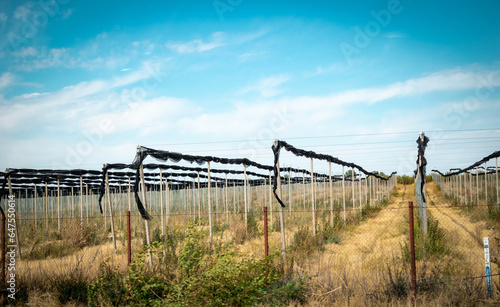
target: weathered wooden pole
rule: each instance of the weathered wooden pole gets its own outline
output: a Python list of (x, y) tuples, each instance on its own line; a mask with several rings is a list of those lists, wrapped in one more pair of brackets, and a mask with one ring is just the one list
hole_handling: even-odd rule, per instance
[(212, 233), (212, 221), (211, 202), (211, 184), (210, 165), (210, 161), (207, 161), (207, 165), (208, 181), (208, 194), (207, 199), (208, 197), (208, 204), (207, 202), (208, 207), (209, 227), (209, 233), (210, 243), (212, 243), (213, 234)]
[[(106, 172), (106, 188), (108, 205), (110, 216), (110, 220), (112, 235), (113, 245), (115, 254), (117, 253), (117, 249), (115, 233), (114, 228), (113, 214), (111, 198), (110, 186), (109, 181), (108, 172)], [(106, 168), (106, 165), (103, 167)]]
[(316, 236), (316, 225), (315, 216), (316, 210), (315, 201), (314, 182), (313, 160), (313, 159), (311, 156), (310, 160), (311, 164), (311, 198), (312, 218), (312, 223), (313, 235)]
[(485, 177), (484, 175), (485, 179), (484, 181), (485, 183), (485, 204), (488, 205), (488, 191), (487, 176), (488, 172), (487, 167), (487, 162), (485, 162), (484, 165), (485, 173)]
[(244, 166), (244, 207), (245, 211), (244, 215), (245, 219), (245, 225), (246, 235), (248, 235), (248, 211), (247, 192), (247, 178), (246, 169), (246, 165), (242, 165)]
[[(139, 169), (142, 189), (143, 203), (145, 209), (147, 210), (148, 208), (147, 203), (147, 199), (146, 195), (147, 195), (145, 179), (144, 174), (143, 164), (141, 161), (140, 167)], [(149, 227), (149, 223), (148, 219), (144, 219), (145, 223), (146, 241), (146, 242), (148, 246), (148, 253), (149, 267), (151, 270), (153, 266), (152, 261), (152, 257), (151, 250), (149, 247), (151, 243), (150, 236)], [(142, 160), (142, 155), (140, 146), (137, 147), (137, 152), (139, 157), (139, 161)]]
[(332, 184), (333, 186), (331, 171), (331, 161), (329, 161), (329, 181), (330, 207), (331, 215), (330, 213), (331, 219), (331, 225), (333, 228), (334, 224), (333, 205), (333, 189)]
[(351, 167), (352, 174), (351, 175), (351, 188), (352, 197), (353, 213), (355, 212), (355, 189), (354, 182), (355, 174), (354, 169), (355, 168)]
[(162, 238), (163, 238), (165, 234), (164, 225), (164, 213), (163, 194), (163, 186), (162, 188), (163, 182), (162, 170), (161, 168), (159, 169), (160, 181), (159, 187), (160, 205), (161, 224), (161, 232)]
[(60, 221), (61, 217), (60, 210), (60, 181), (58, 177), (57, 182), (57, 221), (58, 231), (60, 234), (61, 230)]
[(497, 156), (496, 161), (495, 173), (496, 175), (496, 194), (497, 202), (497, 206), (500, 206), (499, 195), (499, 185), (498, 180), (499, 182), (498, 175), (498, 158)]
[(343, 215), (344, 222), (345, 224), (346, 220), (346, 208), (345, 191), (345, 178), (344, 165), (342, 165), (342, 183), (343, 201), (343, 209), (344, 217)]
[[(282, 244), (283, 256), (286, 252), (286, 242), (284, 224), (284, 217), (283, 208), (280, 204), (280, 227), (282, 240)], [(279, 159), (276, 166), (277, 172), (275, 180), (277, 180), (277, 194), (280, 199), (282, 199), (281, 190), (281, 176), (280, 174)], [(275, 148), (278, 146), (278, 139), (274, 140), (274, 144)]]

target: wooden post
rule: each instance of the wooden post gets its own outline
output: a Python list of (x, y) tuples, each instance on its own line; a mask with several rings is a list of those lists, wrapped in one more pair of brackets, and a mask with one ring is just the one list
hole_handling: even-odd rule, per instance
[[(171, 210), (170, 202), (171, 204), (170, 190), (168, 182), (168, 178), (166, 178), (165, 183), (165, 194), (166, 212), (166, 224), (168, 227)], [(193, 202), (194, 204), (194, 201)]]
[(247, 178), (246, 169), (246, 165), (244, 165), (244, 205), (245, 211), (244, 215), (245, 219), (245, 225), (246, 235), (248, 235), (248, 213), (247, 194)]
[(313, 163), (313, 159), (311, 156), (310, 160), (311, 164), (311, 198), (312, 218), (312, 223), (313, 235), (316, 236), (316, 232), (315, 211), (315, 201), (314, 184), (314, 180)]
[(271, 224), (271, 228), (273, 224), (273, 214), (272, 197), (272, 177), (271, 170), (269, 170), (269, 207), (271, 211), (271, 218), (270, 216)]
[[(117, 249), (115, 233), (114, 229), (113, 212), (112, 208), (111, 195), (109, 181), (108, 172), (106, 172), (106, 188), (108, 205), (110, 216), (110, 223), (112, 234), (113, 245), (115, 254), (117, 253)], [(106, 165), (103, 167), (106, 168)]]
[(292, 194), (291, 177), (291, 171), (289, 167), (288, 176), (288, 183), (289, 205), (289, 211), (290, 217), (291, 219), (292, 207)]
[[(140, 177), (142, 185), (143, 207), (147, 210), (148, 208), (147, 203), (145, 177), (144, 178), (143, 162), (142, 164), (141, 162), (139, 172), (140, 170)], [(152, 259), (151, 248), (150, 250), (149, 246), (151, 243), (149, 229), (149, 223), (147, 219), (144, 219), (145, 223), (146, 241), (146, 242), (148, 246), (148, 253), (149, 267), (151, 270), (153, 266), (152, 263)], [(140, 159), (142, 154), (141, 152), (141, 148), (139, 145), (137, 148), (137, 152), (139, 156)]]
[(472, 175), (469, 171), (468, 175), (469, 179), (469, 184), (470, 196), (469, 194), (470, 200), (470, 204), (472, 205), (473, 192), (472, 187), (472, 182), (473, 180)]
[(210, 243), (212, 243), (212, 235), (213, 237), (212, 230), (212, 226), (211, 199), (211, 186), (210, 167), (210, 161), (207, 161), (207, 165), (208, 181), (208, 208), (209, 228), (209, 233)]
[(219, 218), (218, 220), (219, 214), (219, 209), (218, 204), (219, 206), (218, 193), (218, 181), (216, 180), (214, 180), (215, 186), (215, 210), (216, 208), (215, 215), (215, 220), (217, 225), (219, 222)]
[(165, 234), (164, 227), (164, 215), (163, 196), (163, 191), (162, 187), (163, 183), (162, 170), (161, 168), (159, 169), (160, 179), (159, 191), (160, 197), (160, 206), (161, 224), (161, 232), (162, 238), (163, 238)]
[(366, 205), (369, 205), (368, 193), (369, 185), (368, 187), (369, 179), (368, 175), (365, 174), (365, 182), (366, 186), (365, 191), (365, 197)]
[(354, 182), (355, 174), (353, 166), (351, 169), (352, 172), (351, 177), (352, 199), (353, 209), (353, 214), (355, 211), (355, 189)]
[(360, 212), (362, 212), (362, 198), (361, 181), (361, 172), (359, 172), (358, 184), (359, 188), (359, 200), (360, 208)]
[(496, 161), (495, 173), (496, 175), (496, 194), (497, 202), (497, 206), (500, 206), (499, 195), (499, 187), (498, 180), (499, 182), (498, 175), (498, 158), (497, 156)]
[(45, 221), (46, 229), (48, 232), (48, 186), (46, 181), (45, 183)]
[(82, 226), (83, 224), (83, 178), (81, 174), (80, 176), (80, 220)]
[(267, 215), (267, 208), (265, 205), (263, 209), (264, 215), (264, 238), (265, 252), (265, 256), (266, 258), (269, 254), (268, 234), (268, 230)]
[(346, 221), (346, 208), (345, 191), (345, 178), (344, 165), (342, 165), (342, 184), (343, 198), (343, 202), (344, 224)]
[(37, 209), (37, 187), (35, 182), (34, 187), (34, 214), (35, 226), (35, 230), (37, 227), (37, 218), (38, 214)]
[(306, 191), (305, 176), (305, 172), (303, 172), (303, 208), (304, 212), (306, 208), (305, 206), (306, 200)]
[(329, 161), (329, 185), (330, 199), (331, 223), (332, 228), (334, 225), (333, 204), (333, 189), (332, 184), (333, 184), (332, 180), (331, 169), (331, 161)]
[(127, 257), (128, 265), (132, 264), (131, 263), (131, 213), (129, 209), (126, 213), (127, 219)]
[(197, 185), (198, 207), (198, 221), (200, 224), (201, 226), (201, 203), (200, 186), (200, 181), (199, 170), (197, 173), (197, 179), (198, 187)]
[(477, 201), (476, 205), (479, 205), (479, 176), (478, 167), (476, 167), (476, 195)]
[(86, 183), (86, 209), (87, 221), (87, 225), (89, 221), (89, 202), (88, 204), (89, 194), (88, 183)]
[(226, 224), (229, 224), (228, 205), (228, 184), (227, 177), (227, 173), (226, 171), (225, 176), (225, 208)]
[(488, 193), (487, 176), (487, 172), (488, 174), (487, 167), (487, 162), (485, 162), (484, 165), (485, 173), (485, 177), (484, 175), (485, 179), (484, 178), (485, 186), (485, 203), (487, 207), (488, 204)]
[(60, 181), (58, 177), (57, 182), (57, 219), (58, 232), (61, 233), (60, 221), (61, 217), (60, 212)]
[[(280, 206), (280, 225), (282, 241), (282, 244), (283, 256), (286, 252), (286, 242), (284, 224), (284, 219), (283, 208), (284, 207)], [(277, 170), (276, 178), (277, 182), (277, 194), (280, 199), (282, 199), (281, 190), (281, 178), (280, 174), (279, 159), (276, 166)], [(277, 138), (274, 142), (275, 147), (279, 146), (278, 145), (278, 141)]]

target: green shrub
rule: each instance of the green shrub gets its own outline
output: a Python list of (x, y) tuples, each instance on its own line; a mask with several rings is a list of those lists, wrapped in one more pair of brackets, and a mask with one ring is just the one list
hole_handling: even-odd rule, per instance
[[(422, 260), (425, 252), (426, 258), (434, 258), (438, 259), (450, 253), (450, 248), (446, 245), (445, 234), (444, 230), (439, 225), (439, 221), (433, 217), (431, 213), (427, 210), (427, 227), (428, 233), (426, 237), (424, 237), (422, 226), (421, 218), (419, 214), (415, 214), (414, 229), (415, 255), (415, 260)], [(409, 240), (402, 245), (402, 251), (404, 259), (408, 262), (410, 261), (410, 249)], [(409, 233), (408, 225), (404, 232)]]
[(397, 177), (397, 183), (400, 184), (407, 185), (414, 184), (414, 178), (413, 176), (403, 175)]

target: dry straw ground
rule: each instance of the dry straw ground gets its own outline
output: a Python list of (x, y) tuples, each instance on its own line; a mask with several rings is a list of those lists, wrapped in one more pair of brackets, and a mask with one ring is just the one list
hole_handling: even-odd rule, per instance
[[(326, 244), (323, 247), (306, 256), (298, 254), (288, 260), (294, 276), (303, 276), (307, 282), (307, 306), (393, 306), (410, 305), (408, 263), (404, 260), (403, 247), (408, 240), (408, 201), (416, 203), (413, 186), (398, 184), (392, 194), (387, 206), (372, 216), (346, 228), (339, 232), (339, 242)], [(493, 300), (487, 298), (483, 279), (464, 279), (464, 277), (480, 276), (484, 274), (484, 256), (481, 238), (488, 236), (494, 240), (498, 235), (497, 230), (483, 220), (472, 220), (470, 216), (459, 209), (451, 207), (451, 203), (444, 198), (435, 183), (429, 183), (428, 188), (429, 212), (439, 222), (439, 226), (443, 231), (447, 252), (437, 257), (429, 257), (418, 262), (417, 269), (422, 289), (419, 293), (417, 304), (424, 306), (446, 306), (461, 305), (465, 306), (492, 305), (500, 303), (497, 299), (498, 288), (494, 287), (495, 292)], [(18, 276), (24, 283), (42, 285), (62, 279), (72, 274), (80, 274), (84, 282), (91, 282), (97, 278), (100, 264), (106, 262), (118, 270), (125, 270), (126, 256), (122, 247), (116, 256), (112, 251), (111, 242), (97, 246), (85, 247), (73, 255), (57, 258), (40, 260), (22, 261), (18, 263)], [(43, 291), (49, 287), (40, 286), (38, 290), (32, 291), (26, 303), (30, 306), (60, 306), (59, 294), (53, 291)], [(240, 251), (247, 255), (263, 256), (263, 236), (258, 236), (237, 245)], [(280, 232), (270, 233), (271, 251), (280, 249)], [(497, 256), (496, 244), (492, 244), (492, 256)], [(225, 238), (234, 237), (230, 228)], [(136, 254), (139, 249), (140, 241), (134, 244)], [(498, 268), (494, 263), (492, 272), (497, 274)], [(494, 284), (499, 285), (498, 277), (494, 277)], [(67, 306), (78, 305), (74, 302), (68, 302)]]

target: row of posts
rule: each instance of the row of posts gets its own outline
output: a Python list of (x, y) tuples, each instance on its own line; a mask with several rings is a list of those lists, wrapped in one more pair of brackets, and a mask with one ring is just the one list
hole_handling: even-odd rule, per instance
[[(450, 176), (442, 176), (434, 174), (433, 178), (440, 186), (444, 194), (455, 199), (458, 203), (467, 204), (480, 203), (480, 199), (483, 198), (486, 204), (496, 201), (496, 205), (500, 205), (498, 166), (498, 158), (496, 158), (494, 170), (494, 173), (488, 173), (487, 163), (484, 164), (484, 172), (480, 171), (478, 166), (475, 169), (475, 174), (465, 172)], [(495, 195), (488, 195), (490, 187), (494, 186)]]

